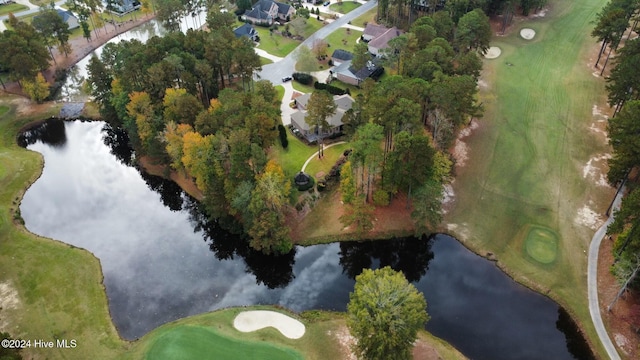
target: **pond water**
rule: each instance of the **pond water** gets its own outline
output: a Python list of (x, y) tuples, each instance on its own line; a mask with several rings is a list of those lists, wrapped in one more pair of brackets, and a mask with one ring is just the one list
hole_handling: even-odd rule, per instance
[[(167, 31), (158, 20), (153, 19), (143, 24), (128, 31), (117, 35), (79, 61), (76, 65), (69, 69), (66, 80), (57, 96), (57, 100), (72, 102), (85, 102), (90, 95), (84, 90), (84, 84), (88, 74), (87, 67), (92, 56), (100, 56), (105, 45), (109, 43), (117, 43), (121, 41), (138, 40), (145, 43), (149, 38), (156, 36), (163, 36)], [(183, 31), (200, 26), (206, 22), (206, 12), (201, 12), (195, 17), (189, 16), (180, 20), (180, 27)], [(109, 25), (106, 31), (113, 32), (113, 27)]]
[(261, 255), (249, 249), (244, 239), (221, 230), (207, 221), (195, 202), (183, 193), (176, 185), (156, 177), (141, 175), (137, 169), (126, 164), (131, 158), (131, 152), (126, 145), (126, 136), (101, 122), (66, 122), (51, 120), (43, 127), (30, 131), (23, 144), (45, 156), (45, 166), (41, 178), (27, 190), (21, 205), (21, 213), (30, 231), (89, 250), (100, 259), (111, 313), (117, 329), (124, 338), (135, 339), (164, 323), (183, 317), (225, 307), (258, 304), (277, 304), (294, 310), (321, 309), (344, 311), (354, 284), (353, 278), (365, 268), (389, 265), (405, 274), (425, 296), (431, 318), (426, 327), (430, 332), (448, 341), (471, 359), (589, 359), (592, 355), (567, 314), (554, 302), (515, 283), (491, 262), (472, 253), (451, 237), (441, 234), (430, 238), (407, 238), (370, 242), (348, 242), (295, 248), (291, 253), (277, 257)]

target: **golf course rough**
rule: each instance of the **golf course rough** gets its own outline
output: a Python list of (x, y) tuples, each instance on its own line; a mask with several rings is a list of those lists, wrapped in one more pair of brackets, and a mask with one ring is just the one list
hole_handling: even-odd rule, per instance
[(559, 237), (556, 232), (549, 228), (537, 225), (529, 225), (524, 244), (526, 253), (537, 262), (544, 264), (550, 264), (554, 262), (557, 257)]

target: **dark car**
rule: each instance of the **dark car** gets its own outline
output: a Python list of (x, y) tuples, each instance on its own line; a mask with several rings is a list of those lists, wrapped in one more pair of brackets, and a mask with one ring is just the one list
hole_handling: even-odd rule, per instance
[(282, 80), (283, 84), (285, 82), (291, 81), (292, 79), (292, 77), (290, 76), (285, 76), (287, 77), (283, 77)]

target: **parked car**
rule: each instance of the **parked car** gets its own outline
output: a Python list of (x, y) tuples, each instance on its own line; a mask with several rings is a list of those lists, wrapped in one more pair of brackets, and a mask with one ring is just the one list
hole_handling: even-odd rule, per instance
[(322, 4), (325, 6), (326, 6), (330, 5), (330, 1), (326, 1)]
[(287, 77), (283, 77), (282, 80), (283, 84), (285, 82), (291, 81), (292, 79), (292, 77), (290, 76), (285, 76)]

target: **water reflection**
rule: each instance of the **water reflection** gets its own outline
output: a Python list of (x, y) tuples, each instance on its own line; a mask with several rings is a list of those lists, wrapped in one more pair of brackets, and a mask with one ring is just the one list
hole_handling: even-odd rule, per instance
[(433, 259), (434, 255), (431, 249), (433, 238), (428, 238), (425, 236), (419, 239), (413, 237), (407, 238), (394, 238), (387, 241), (346, 242), (340, 243), (340, 264), (343, 268), (344, 273), (353, 279), (358, 275), (366, 268), (372, 268), (375, 262), (380, 267), (389, 266), (395, 270), (403, 272), (408, 281), (413, 282), (419, 281), (426, 273), (429, 266), (429, 262)]
[(582, 339), (552, 301), (515, 283), (492, 263), (471, 253), (452, 237), (438, 235), (431, 239), (402, 239), (351, 244), (330, 244), (296, 248), (292, 253), (279, 257), (264, 256), (251, 251), (243, 237), (221, 230), (215, 223), (208, 223), (196, 204), (175, 187), (153, 178), (143, 179), (135, 168), (123, 164), (102, 140), (113, 145), (118, 136), (105, 135), (104, 124), (97, 122), (69, 122), (65, 124), (67, 142), (64, 148), (52, 147), (40, 141), (31, 142), (30, 149), (43, 153), (46, 164), (41, 177), (25, 194), (21, 207), (22, 216), (31, 231), (89, 250), (100, 259), (111, 313), (118, 331), (126, 339), (138, 338), (159, 325), (186, 316), (231, 306), (275, 304), (299, 311), (314, 309), (344, 311), (354, 284), (353, 278), (363, 267), (389, 264), (406, 273), (426, 298), (431, 319), (427, 325), (428, 330), (451, 343), (469, 357), (476, 359), (559, 359), (588, 358), (589, 351)]
[(19, 146), (26, 147), (40, 141), (45, 143), (48, 145), (60, 148), (65, 146), (67, 139), (65, 129), (65, 124), (62, 119), (54, 118), (50, 118), (41, 122), (35, 123), (18, 135), (17, 141)]

